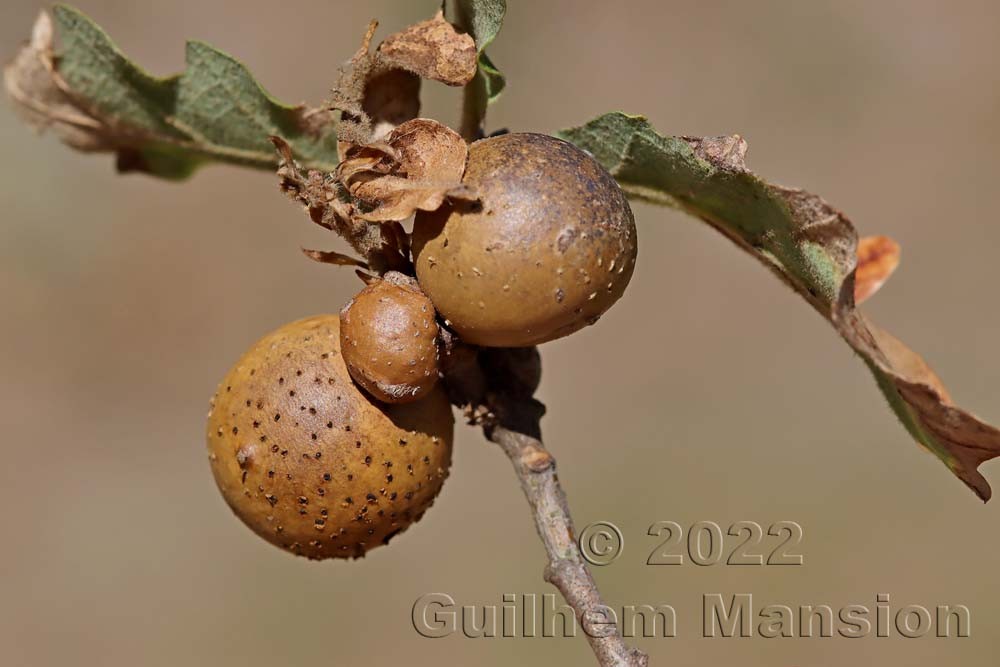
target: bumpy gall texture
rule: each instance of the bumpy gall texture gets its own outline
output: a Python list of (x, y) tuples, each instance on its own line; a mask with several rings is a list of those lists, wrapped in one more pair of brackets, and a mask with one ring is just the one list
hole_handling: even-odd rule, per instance
[(419, 283), (438, 311), (465, 342), (486, 346), (509, 347), (529, 346), (562, 337), (596, 321), (623, 293), (633, 272), (637, 249), (634, 219), (625, 196), (611, 175), (592, 157), (568, 143), (546, 135), (513, 133), (481, 140), (471, 145), (463, 182), (478, 193), (480, 204), (452, 203), (432, 212), (418, 212), (414, 225), (413, 246)]
[(432, 503), (447, 475), (451, 460), (453, 419), (449, 402), (440, 388), (418, 402), (402, 405), (378, 405), (355, 386), (339, 353), (339, 319), (334, 315), (323, 315), (290, 323), (258, 341), (227, 374), (212, 401), (206, 433), (212, 472), (225, 500), (240, 519), (264, 539), (291, 552), (313, 558), (360, 557), (418, 520)]
[(340, 339), (343, 356), (350, 374), (356, 382), (378, 400), (389, 403), (414, 402), (432, 391), (438, 378), (438, 351), (436, 343), (438, 328), (432, 303), (409, 278), (390, 272), (384, 279), (377, 279), (367, 286), (342, 309), (340, 316)]

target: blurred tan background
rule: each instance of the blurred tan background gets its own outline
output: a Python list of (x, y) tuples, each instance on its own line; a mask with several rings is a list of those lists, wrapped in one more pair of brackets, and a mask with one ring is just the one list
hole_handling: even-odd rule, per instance
[[(459, 424), (453, 476), (422, 523), (361, 562), (309, 563), (262, 543), (232, 517), (214, 488), (204, 454), (203, 421), (215, 383), (249, 343), (288, 320), (338, 308), (359, 286), (349, 272), (307, 262), (298, 246), (338, 247), (277, 192), (273, 176), (224, 167), (208, 168), (184, 185), (114, 175), (111, 158), (72, 154), (51, 138), (37, 139), (0, 104), (0, 303), (0, 432), (3, 442), (0, 643), (6, 665), (424, 665), (593, 664), (584, 639), (421, 639), (411, 627), (410, 608), (420, 594), (445, 591), (462, 604), (500, 604), (502, 593), (553, 592), (540, 578), (544, 557), (508, 462), (476, 432)], [(675, 212), (637, 205), (641, 254), (630, 291), (597, 327), (544, 347), (545, 430), (579, 526), (602, 519), (618, 523), (627, 540), (622, 558), (595, 573), (609, 604), (670, 603), (679, 614), (678, 638), (639, 640), (656, 665), (997, 665), (1000, 588), (995, 568), (1000, 539), (1000, 501), (984, 506), (899, 427), (862, 364), (815, 313), (759, 266), (709, 229)], [(1000, 170), (1000, 4), (986, 0), (887, 2), (830, 0), (747, 2), (549, 0), (511, 3), (507, 23), (490, 56), (509, 76), (509, 88), (492, 112), (490, 127), (552, 131), (615, 108), (646, 114), (662, 132), (694, 135), (739, 132), (750, 141), (750, 166), (776, 181), (816, 190), (849, 214), (863, 233), (887, 233), (903, 244), (902, 268), (865, 310), (931, 360), (963, 406), (1000, 421), (1000, 381), (996, 193)], [(181, 68), (183, 38), (201, 38), (240, 57), (282, 100), (319, 102), (372, 16), (383, 20), (380, 36), (433, 13), (434, 1), (289, 2), (79, 0), (131, 56), (158, 74)], [(891, 593), (893, 604), (966, 604), (973, 614), (969, 639), (701, 639), (700, 595), (752, 593), (760, 603), (875, 606), (876, 593)], [(656, 520), (772, 523), (787, 518), (804, 526), (804, 567), (649, 567), (643, 563), (658, 541), (645, 531)], [(0, 47), (11, 57), (40, 7), (34, 0), (6, 0), (0, 14)], [(459, 101), (454, 91), (431, 86), (424, 112), (452, 122)], [(1000, 463), (983, 470), (1000, 487)]]

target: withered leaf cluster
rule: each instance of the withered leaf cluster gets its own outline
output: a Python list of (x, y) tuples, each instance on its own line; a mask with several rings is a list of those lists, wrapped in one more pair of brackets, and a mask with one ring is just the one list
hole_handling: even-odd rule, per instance
[(278, 138), (272, 138), (281, 156), (280, 176), (283, 190), (305, 205), (313, 222), (342, 234), (365, 259), (365, 263), (333, 252), (305, 251), (310, 258), (340, 265), (368, 264), (375, 271), (405, 266), (409, 239), (399, 223), (420, 211), (435, 211), (448, 199), (474, 200), (476, 195), (461, 183), (468, 155), (468, 145), (458, 133), (438, 121), (419, 117), (419, 82), (422, 77), (459, 87), (470, 82), (476, 73), (478, 53), (472, 37), (457, 30), (439, 11), (434, 17), (389, 36), (372, 52), (371, 45), (377, 23), (372, 22), (362, 41), (361, 47), (343, 69), (328, 105), (342, 113), (339, 131), (341, 159), (334, 173), (303, 172), (296, 166), (290, 147)]

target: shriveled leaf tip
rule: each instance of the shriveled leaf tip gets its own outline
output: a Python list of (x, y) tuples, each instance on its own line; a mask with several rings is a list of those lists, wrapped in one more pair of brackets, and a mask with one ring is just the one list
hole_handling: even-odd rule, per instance
[(25, 121), (40, 131), (50, 129), (68, 145), (82, 151), (113, 150), (113, 143), (107, 135), (109, 130), (99, 119), (83, 109), (70, 94), (65, 84), (56, 72), (54, 64), (54, 33), (51, 15), (46, 11), (41, 11), (33, 27), (30, 40), (4, 69), (4, 86), (16, 109)]
[(855, 276), (855, 287), (854, 296), (856, 305), (859, 305), (871, 297), (879, 290), (898, 267), (900, 259), (900, 245), (890, 238), (885, 236), (872, 236), (861, 238), (858, 243), (858, 261)]

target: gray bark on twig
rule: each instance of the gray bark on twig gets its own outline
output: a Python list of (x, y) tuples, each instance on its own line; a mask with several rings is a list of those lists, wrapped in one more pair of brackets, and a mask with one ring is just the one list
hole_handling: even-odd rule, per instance
[(532, 512), (537, 531), (543, 543), (548, 559), (543, 578), (556, 587), (574, 610), (600, 667), (647, 667), (649, 658), (644, 652), (626, 645), (615, 624), (606, 622), (610, 616), (579, 548), (567, 500), (556, 473), (556, 461), (541, 442), (540, 421), (545, 407), (531, 397), (540, 377), (540, 360), (536, 350), (480, 350), (457, 344), (450, 348), (444, 359), (445, 375), (453, 402), (465, 409), (470, 422), (481, 425), (487, 438), (501, 448), (511, 462)]

